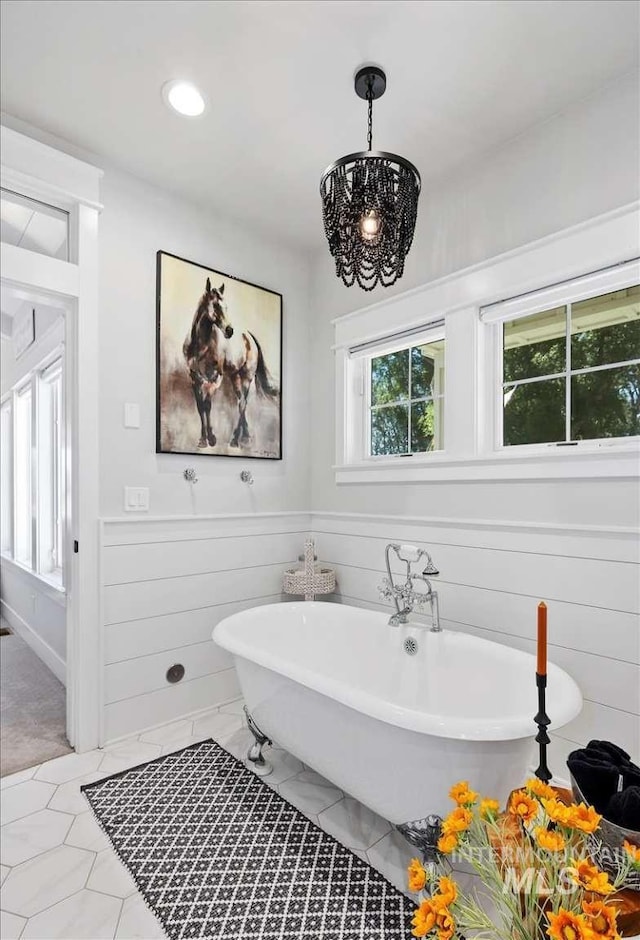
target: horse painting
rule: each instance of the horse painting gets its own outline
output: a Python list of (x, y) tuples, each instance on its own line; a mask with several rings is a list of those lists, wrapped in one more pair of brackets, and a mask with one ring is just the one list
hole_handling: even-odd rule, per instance
[(252, 440), (246, 414), (248, 398), (253, 384), (258, 396), (276, 401), (280, 395), (266, 366), (261, 346), (253, 332), (246, 330), (236, 331), (227, 318), (224, 281), (218, 288), (212, 286), (211, 279), (207, 277), (204, 293), (200, 297), (192, 323), (183, 345), (183, 351), (200, 420), (201, 430), (197, 448), (213, 447), (218, 442), (211, 421), (212, 400), (226, 378), (234, 394), (238, 410), (238, 417), (229, 444), (233, 449)]

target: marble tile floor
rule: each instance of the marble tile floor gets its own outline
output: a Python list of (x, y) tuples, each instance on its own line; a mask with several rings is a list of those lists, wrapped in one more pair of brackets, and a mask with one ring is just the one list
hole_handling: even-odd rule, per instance
[[(245, 756), (251, 737), (243, 720), (241, 700), (189, 720), (180, 720), (123, 741), (101, 750), (63, 756), (2, 779), (0, 810), (0, 899), (1, 905), (0, 936), (4, 940), (58, 940), (98, 940), (112, 938), (156, 940), (165, 936), (160, 924), (146, 906), (132, 880), (99, 827), (79, 786), (212, 736), (237, 757)], [(269, 751), (274, 770), (264, 781), (404, 891), (406, 866), (413, 852), (388, 823), (276, 746)]]

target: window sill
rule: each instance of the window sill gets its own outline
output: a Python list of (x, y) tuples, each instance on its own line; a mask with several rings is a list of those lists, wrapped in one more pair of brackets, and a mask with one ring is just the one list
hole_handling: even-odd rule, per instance
[(40, 591), (54, 602), (62, 606), (66, 606), (66, 591), (60, 579), (52, 575), (41, 574), (37, 573), (22, 563), (17, 561), (7, 554), (3, 552), (0, 556), (2, 564), (17, 574), (27, 579), (34, 579), (38, 582)]
[(334, 466), (336, 484), (483, 481), (606, 479), (638, 479), (640, 475), (640, 444), (624, 445), (603, 445), (593, 448), (587, 446), (572, 448), (558, 448), (515, 453), (499, 452), (484, 456), (452, 457), (444, 453), (435, 453), (426, 457), (374, 458), (369, 460)]

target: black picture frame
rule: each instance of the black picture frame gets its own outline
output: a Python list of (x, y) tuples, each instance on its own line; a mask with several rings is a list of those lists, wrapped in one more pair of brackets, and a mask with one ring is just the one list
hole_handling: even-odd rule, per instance
[[(256, 460), (283, 460), (282, 402), (283, 366), (283, 299), (281, 293), (160, 249), (156, 254), (156, 453), (238, 458)], [(237, 395), (230, 376), (239, 360), (225, 362), (223, 373), (215, 372), (219, 387), (211, 393), (210, 373), (205, 368), (207, 345), (195, 340), (188, 350), (196, 353), (189, 359), (179, 344), (192, 336), (198, 305), (222, 286), (225, 292), (217, 298), (225, 310), (226, 319), (219, 322), (232, 327), (235, 340), (229, 340), (228, 348), (241, 349), (237, 338), (242, 335), (245, 348), (258, 364), (246, 396), (246, 415), (244, 429), (236, 443), (232, 442), (240, 423)], [(210, 398), (210, 423), (216, 442), (213, 446), (205, 434), (205, 420), (199, 413), (198, 393), (202, 399)], [(226, 348), (220, 332), (214, 332), (220, 345), (215, 350)], [(181, 286), (189, 284), (188, 296), (182, 297)], [(209, 283), (213, 292), (205, 293)]]

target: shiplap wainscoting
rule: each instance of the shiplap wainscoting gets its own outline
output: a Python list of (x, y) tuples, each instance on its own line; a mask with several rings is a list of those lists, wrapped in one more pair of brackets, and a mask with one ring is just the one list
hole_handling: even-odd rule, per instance
[[(102, 520), (101, 531), (103, 702), (102, 743), (229, 701), (240, 695), (231, 657), (211, 641), (212, 628), (224, 617), (245, 608), (287, 599), (281, 593), (283, 569), (298, 559), (311, 523), (309, 514), (287, 512), (217, 516)], [(184, 679), (173, 685), (166, 680), (166, 670), (177, 662), (185, 666)]]
[[(313, 513), (313, 530), (320, 559), (336, 568), (338, 584), (333, 600), (379, 609), (390, 609), (378, 601), (378, 587), (384, 575), (384, 548), (390, 540), (426, 546), (441, 574), (432, 580), (439, 593), (441, 621), (444, 629), (464, 631), (531, 652), (535, 651), (536, 607), (541, 599), (549, 605), (549, 659), (567, 670), (578, 682), (585, 700), (582, 715), (553, 735), (549, 764), (559, 778), (566, 777), (566, 756), (571, 750), (593, 738), (614, 740), (636, 757), (640, 758), (640, 566), (639, 535), (631, 528), (575, 527), (382, 516), (341, 513)], [(553, 701), (548, 702), (548, 712), (553, 722)], [(477, 676), (480, 694), (482, 677)]]

